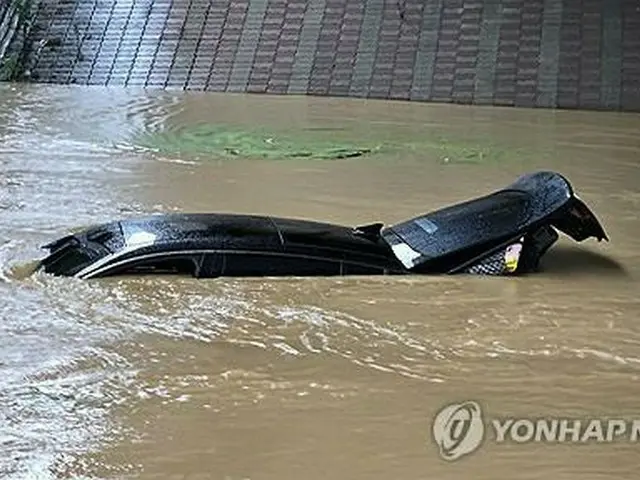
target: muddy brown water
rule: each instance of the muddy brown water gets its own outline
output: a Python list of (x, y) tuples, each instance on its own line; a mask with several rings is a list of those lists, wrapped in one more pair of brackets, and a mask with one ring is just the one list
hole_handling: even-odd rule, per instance
[[(4, 85), (0, 89), (0, 473), (7, 478), (28, 478), (405, 479), (636, 479), (639, 444), (623, 440), (611, 443), (497, 443), (489, 436), (477, 451), (453, 461), (444, 461), (431, 434), (433, 417), (449, 402), (478, 401), (487, 417), (640, 418), (640, 303), (639, 299), (640, 117), (628, 114), (526, 110), (308, 98), (217, 95)], [(80, 281), (28, 274), (33, 262), (42, 256), (39, 246), (75, 228), (120, 217), (163, 211), (226, 211), (280, 215), (356, 224), (377, 220), (391, 222), (502, 187), (524, 171), (550, 168), (565, 173), (604, 223), (611, 243), (560, 241), (545, 258), (543, 272), (523, 278), (440, 277), (193, 280), (177, 276)], [(140, 132), (170, 131), (207, 122), (323, 131), (373, 140), (421, 141), (435, 130), (455, 144), (441, 154), (417, 149), (342, 160), (297, 160), (217, 159), (151, 152), (133, 146)], [(456, 140), (490, 141), (493, 149), (482, 162), (458, 162)]]

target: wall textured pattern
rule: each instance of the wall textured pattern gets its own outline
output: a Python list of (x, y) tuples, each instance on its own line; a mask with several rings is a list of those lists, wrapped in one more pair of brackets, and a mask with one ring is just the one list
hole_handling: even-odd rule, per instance
[(32, 80), (41, 82), (184, 88), (197, 90), (331, 95), (501, 105), (640, 110), (640, 0), (41, 0), (34, 14), (28, 69)]

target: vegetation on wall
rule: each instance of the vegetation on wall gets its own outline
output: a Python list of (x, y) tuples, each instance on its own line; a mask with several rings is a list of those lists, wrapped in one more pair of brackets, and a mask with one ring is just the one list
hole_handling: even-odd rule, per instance
[(8, 10), (15, 23), (15, 31), (12, 36), (17, 40), (18, 44), (9, 47), (8, 53), (4, 58), (0, 58), (0, 80), (5, 81), (19, 80), (24, 77), (26, 61), (28, 56), (28, 50), (26, 42), (27, 37), (33, 22), (34, 0), (9, 0)]

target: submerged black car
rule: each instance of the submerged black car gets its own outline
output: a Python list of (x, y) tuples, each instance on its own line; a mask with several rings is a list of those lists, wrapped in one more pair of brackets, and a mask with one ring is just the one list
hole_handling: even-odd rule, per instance
[(555, 172), (538, 172), (522, 176), (508, 187), (485, 196), (451, 206), (387, 227), (380, 223), (354, 227), (266, 216), (219, 214), (172, 214), (117, 221), (93, 227), (83, 232), (67, 236), (44, 246), (51, 253), (39, 264), (44, 271), (56, 275), (90, 278), (124, 274), (159, 273), (184, 273), (199, 277), (242, 276), (312, 276), (402, 274), (440, 274), (467, 273), (500, 275), (536, 271), (540, 258), (558, 238), (557, 229), (579, 242), (591, 237), (608, 240), (604, 230), (595, 216), (575, 194), (567, 179)]

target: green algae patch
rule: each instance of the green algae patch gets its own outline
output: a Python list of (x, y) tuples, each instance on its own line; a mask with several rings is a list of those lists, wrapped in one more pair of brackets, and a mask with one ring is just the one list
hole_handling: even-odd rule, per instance
[(475, 164), (480, 165), (484, 164), (532, 160), (535, 156), (534, 152), (528, 149), (496, 144), (484, 139), (474, 139), (438, 136), (440, 137), (407, 142), (404, 147), (415, 155), (422, 155), (443, 164)]
[(363, 142), (354, 143), (343, 140), (329, 138), (327, 132), (315, 133), (305, 131), (294, 133), (285, 133), (271, 132), (261, 129), (245, 129), (223, 126), (202, 125), (173, 131), (145, 135), (136, 142), (142, 146), (162, 154), (194, 156), (198, 157), (207, 156), (217, 158), (230, 158), (234, 157), (272, 159), (318, 159), (323, 160), (340, 159), (365, 156), (378, 152), (382, 148), (378, 145), (368, 145)]
[(283, 130), (270, 130), (264, 126), (256, 128), (215, 124), (201, 124), (157, 132), (146, 133), (134, 140), (137, 145), (163, 155), (187, 159), (231, 159), (235, 158), (277, 160), (332, 160), (354, 158), (369, 158), (375, 156), (391, 161), (409, 158), (449, 165), (470, 164), (479, 166), (500, 163), (529, 162), (540, 157), (540, 153), (533, 149), (493, 141), (491, 137), (472, 136), (440, 131), (419, 133), (378, 131), (369, 125), (362, 124), (357, 127), (361, 132), (329, 127), (314, 127)]

